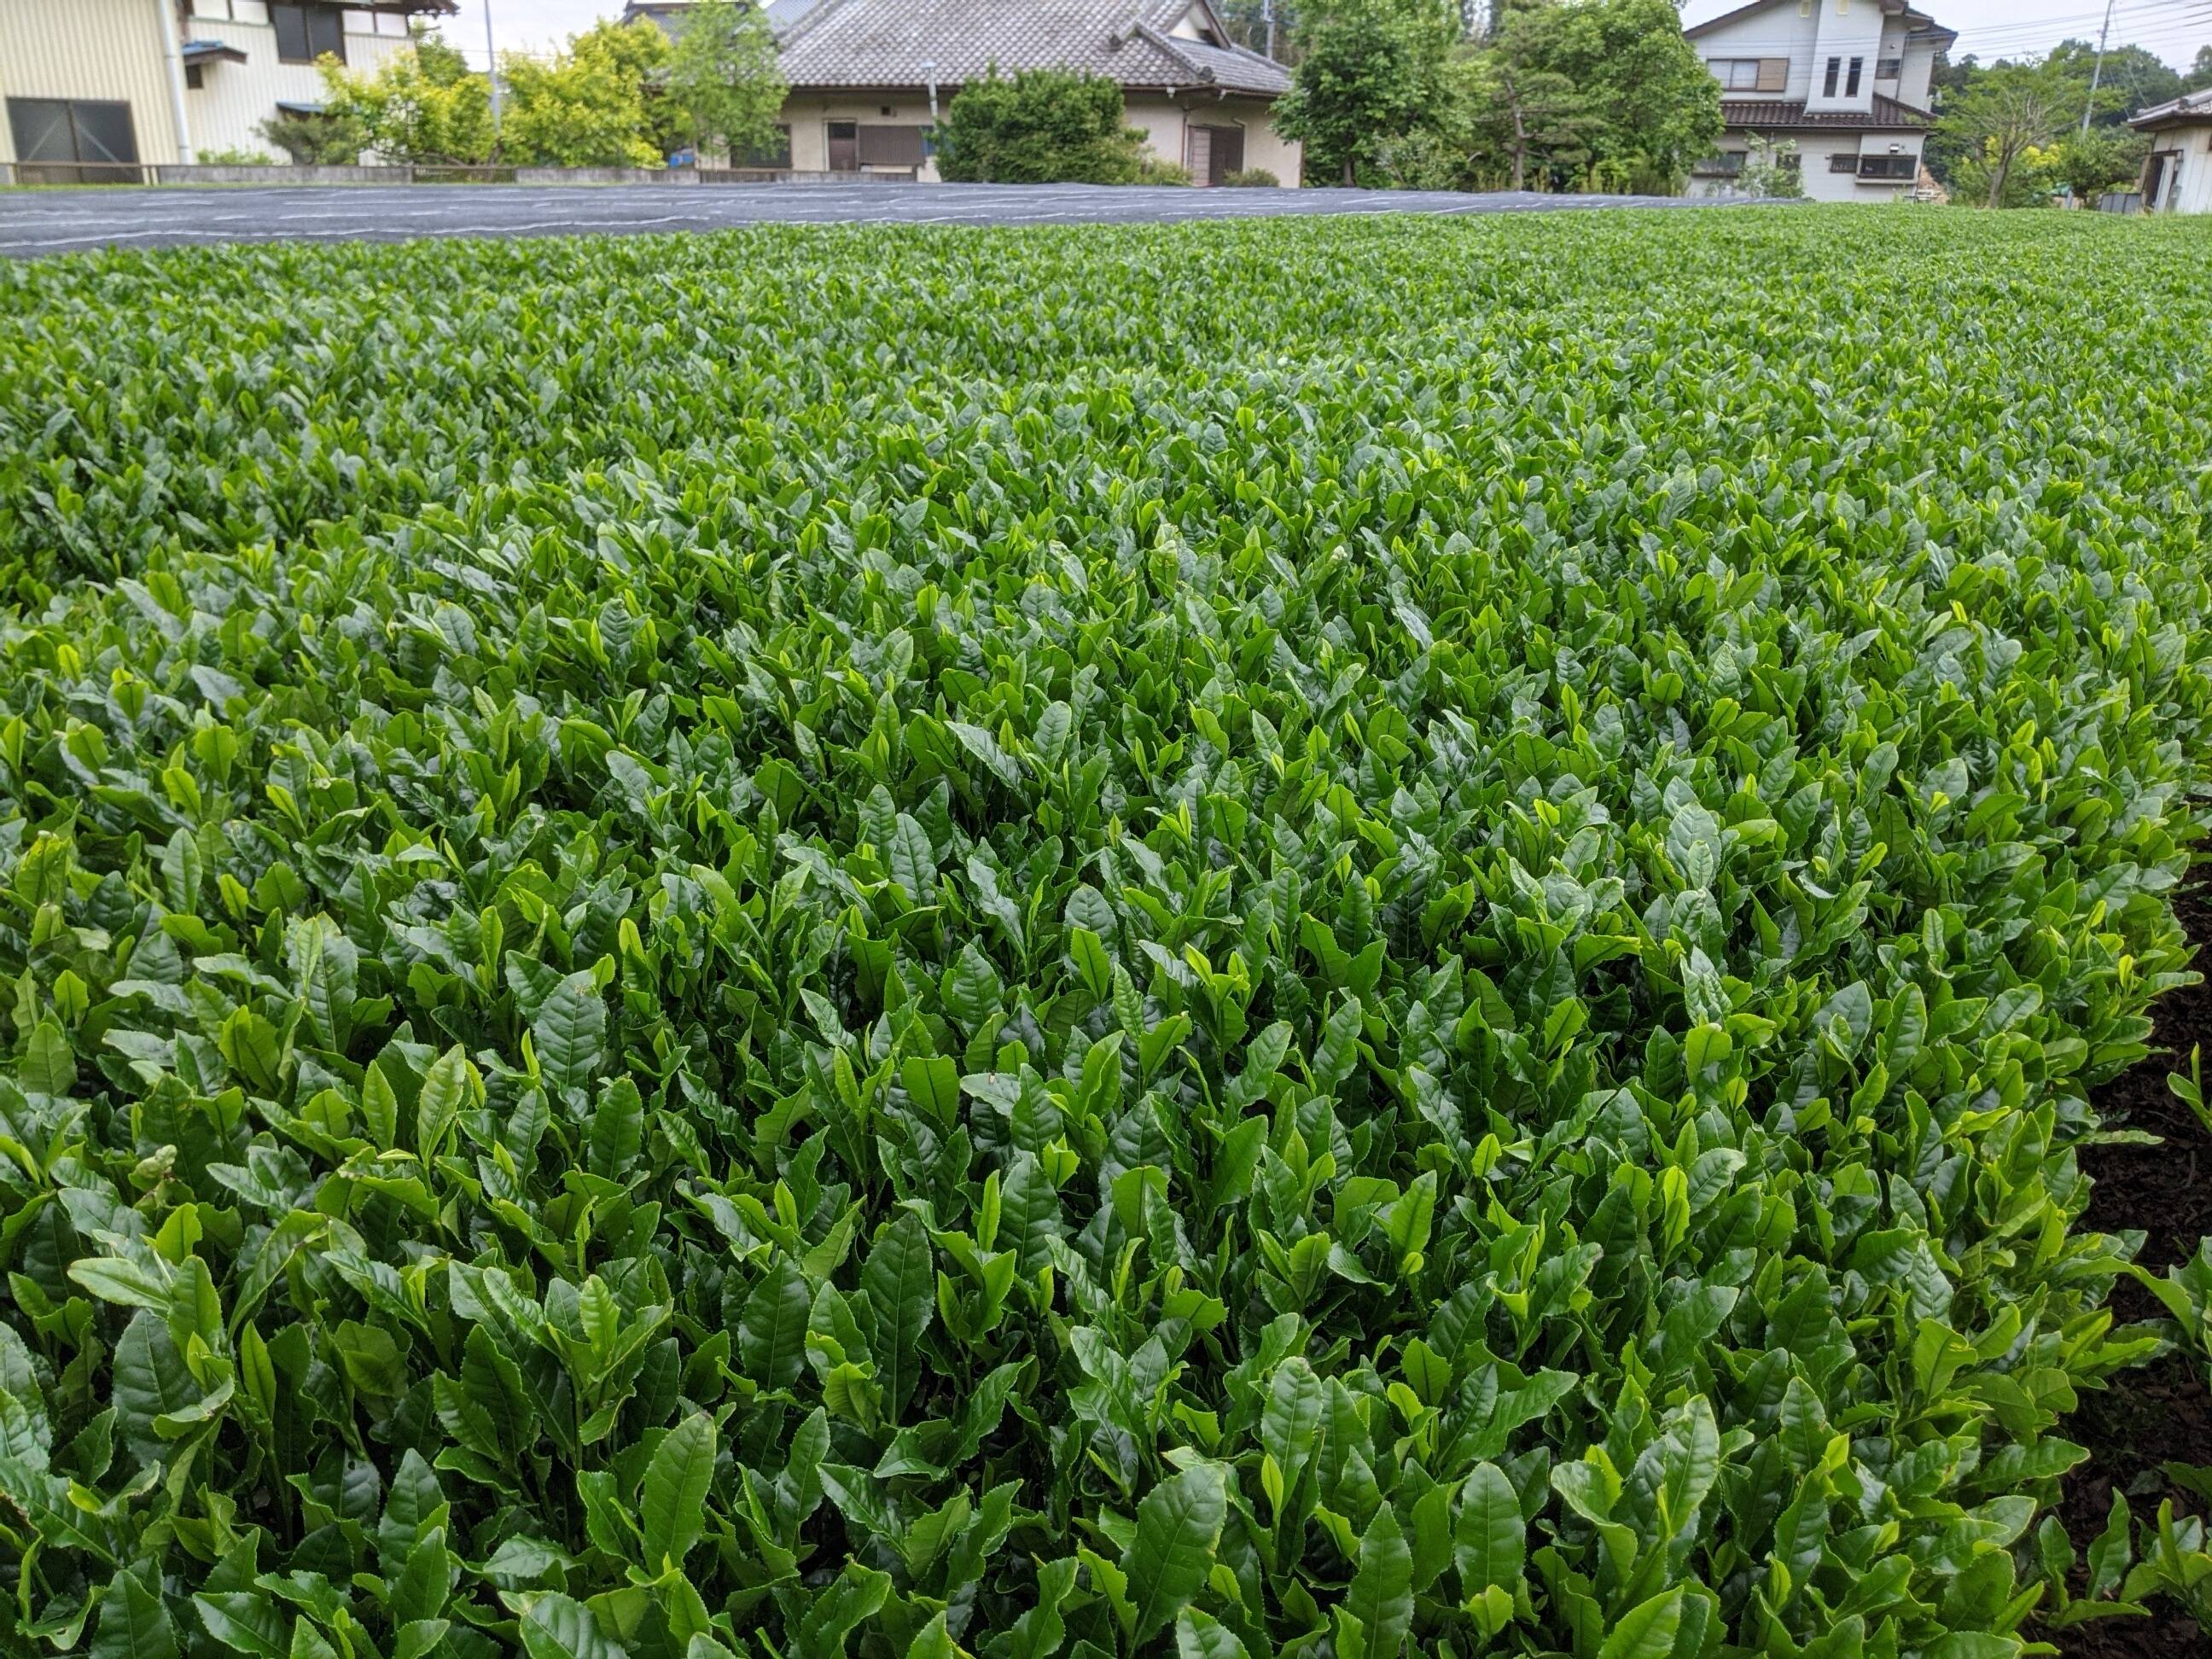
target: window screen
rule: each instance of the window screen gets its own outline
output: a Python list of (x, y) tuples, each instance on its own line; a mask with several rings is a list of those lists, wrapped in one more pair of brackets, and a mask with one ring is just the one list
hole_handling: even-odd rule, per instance
[(924, 159), (922, 129), (920, 125), (863, 125), (858, 128), (859, 159), (863, 166), (906, 167), (920, 165)]

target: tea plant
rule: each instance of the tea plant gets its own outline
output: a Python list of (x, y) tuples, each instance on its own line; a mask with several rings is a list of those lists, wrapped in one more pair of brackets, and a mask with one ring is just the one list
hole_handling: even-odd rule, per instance
[(130, 1656), (2008, 1656), (2033, 1629), (2197, 1586), (2212, 1561), (2190, 1522), (2094, 1548), (2086, 1591), (2043, 1510), (2076, 1460), (2065, 1413), (2164, 1339), (2106, 1307), (2137, 1241), (2080, 1231), (2089, 1089), (2146, 1053), (2148, 1001), (2186, 971), (2169, 897), (2200, 833), (2207, 724), (2205, 227), (2055, 216), (1984, 218), (1807, 212), (1489, 222), (1341, 221), (1064, 232), (769, 231), (692, 240), (261, 249), (75, 258), (0, 272), (0, 951), (13, 1043), (0, 1092), (0, 1630), (10, 1651)]

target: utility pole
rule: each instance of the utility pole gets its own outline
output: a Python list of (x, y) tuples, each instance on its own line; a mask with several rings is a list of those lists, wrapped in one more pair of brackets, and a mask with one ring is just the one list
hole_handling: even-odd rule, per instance
[(483, 0), (485, 17), (485, 30), (491, 117), (494, 141), (497, 141), (501, 123), (501, 92), (493, 33), (492, 0)]
[(1276, 54), (1276, 14), (1274, 0), (1263, 0), (1262, 15), (1266, 27), (1265, 56), (1273, 60)]
[(2106, 49), (2113, 9), (2113, 0), (2107, 0), (2103, 25), (2100, 30), (2091, 82), (2081, 121), (2081, 132), (2086, 136), (2089, 126), (2095, 97), (2101, 75), (2101, 63)]

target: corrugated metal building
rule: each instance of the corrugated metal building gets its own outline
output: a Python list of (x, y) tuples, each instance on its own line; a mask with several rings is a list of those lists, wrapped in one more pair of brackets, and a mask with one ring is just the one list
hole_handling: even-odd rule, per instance
[(320, 105), (323, 85), (315, 62), (326, 52), (365, 70), (407, 46), (410, 15), (452, 12), (453, 0), (386, 0), (378, 5), (343, 6), (324, 0), (0, 0), (0, 93), (7, 118), (0, 123), (0, 161), (16, 163), (27, 182), (135, 182), (143, 166), (173, 163), (206, 152), (270, 151), (261, 126), (283, 111), (310, 111)]

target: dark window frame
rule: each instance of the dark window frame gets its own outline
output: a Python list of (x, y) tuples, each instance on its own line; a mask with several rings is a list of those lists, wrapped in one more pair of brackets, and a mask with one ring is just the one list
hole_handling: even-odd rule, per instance
[(313, 64), (326, 53), (346, 62), (343, 12), (336, 8), (307, 3), (303, 0), (270, 0), (268, 8), (270, 26), (276, 33), (278, 59), (281, 63)]
[(1858, 95), (1862, 83), (1864, 58), (1860, 57), (1853, 57), (1849, 59), (1844, 96), (1854, 98)]
[(1858, 158), (1857, 178), (1887, 183), (1912, 181), (1917, 175), (1919, 158), (1912, 155), (1863, 154)]
[(1876, 81), (1902, 79), (1902, 57), (1877, 58), (1874, 76)]
[(1842, 59), (1838, 57), (1830, 57), (1826, 61), (1822, 96), (1831, 98), (1836, 96), (1841, 72)]

